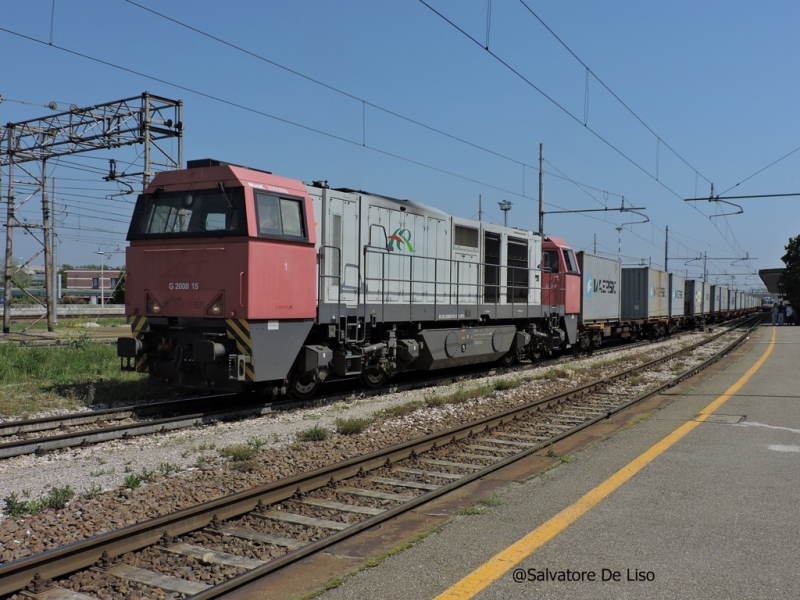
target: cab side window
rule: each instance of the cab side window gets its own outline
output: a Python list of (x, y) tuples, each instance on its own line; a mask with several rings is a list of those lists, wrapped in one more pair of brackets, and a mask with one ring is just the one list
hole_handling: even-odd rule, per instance
[(293, 239), (307, 239), (304, 223), (304, 209), (302, 201), (289, 198), (281, 198), (267, 194), (256, 192), (256, 208), (259, 236), (282, 237)]
[(559, 271), (559, 267), (558, 252), (553, 250), (543, 251), (543, 263), (542, 268), (551, 272), (556, 273)]
[(569, 273), (578, 273), (577, 262), (573, 250), (569, 249), (564, 249), (563, 251), (568, 274)]

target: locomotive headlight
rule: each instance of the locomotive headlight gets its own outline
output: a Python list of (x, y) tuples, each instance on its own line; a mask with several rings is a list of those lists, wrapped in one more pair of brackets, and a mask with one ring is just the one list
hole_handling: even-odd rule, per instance
[(221, 316), (224, 311), (224, 293), (220, 293), (214, 300), (211, 304), (206, 311), (206, 314), (210, 316)]
[(161, 306), (151, 294), (147, 292), (146, 297), (146, 314), (160, 314), (162, 310)]

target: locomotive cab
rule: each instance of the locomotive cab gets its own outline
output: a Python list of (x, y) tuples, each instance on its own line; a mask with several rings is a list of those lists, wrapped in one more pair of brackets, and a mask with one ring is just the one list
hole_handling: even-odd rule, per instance
[(555, 325), (564, 331), (566, 343), (574, 344), (577, 340), (578, 316), (580, 312), (581, 302), (581, 278), (580, 269), (573, 249), (562, 239), (547, 235), (542, 244), (542, 266), (543, 270), (542, 279), (542, 305), (547, 308)]
[(159, 173), (137, 201), (128, 235), (126, 297), (126, 310), (135, 338), (119, 338), (118, 353), (125, 369), (147, 372), (165, 382), (193, 386), (213, 386), (236, 391), (255, 381), (283, 381), (316, 318), (316, 259), (313, 205), (301, 182), (214, 161), (189, 161), (187, 170)]

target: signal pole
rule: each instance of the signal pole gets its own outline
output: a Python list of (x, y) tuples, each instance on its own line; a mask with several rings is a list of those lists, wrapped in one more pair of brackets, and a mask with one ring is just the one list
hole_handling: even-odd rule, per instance
[(540, 236), (544, 237), (543, 229), (544, 213), (543, 190), (543, 143), (540, 143), (539, 170), (539, 232)]

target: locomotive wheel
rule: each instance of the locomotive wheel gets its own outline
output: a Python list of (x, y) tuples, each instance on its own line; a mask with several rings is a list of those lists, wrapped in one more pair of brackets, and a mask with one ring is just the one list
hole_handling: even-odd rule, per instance
[(506, 368), (510, 367), (517, 362), (517, 354), (516, 350), (512, 350), (497, 361), (499, 366)]
[(532, 362), (537, 362), (541, 360), (543, 356), (543, 350), (539, 347), (534, 347), (532, 344), (529, 348), (529, 356)]
[(386, 372), (377, 370), (371, 370), (369, 371), (363, 371), (360, 375), (361, 384), (372, 389), (380, 388), (390, 378)]
[(321, 382), (314, 379), (313, 374), (304, 374), (293, 378), (291, 388), (291, 395), (298, 399), (306, 399), (314, 396), (318, 390)]

